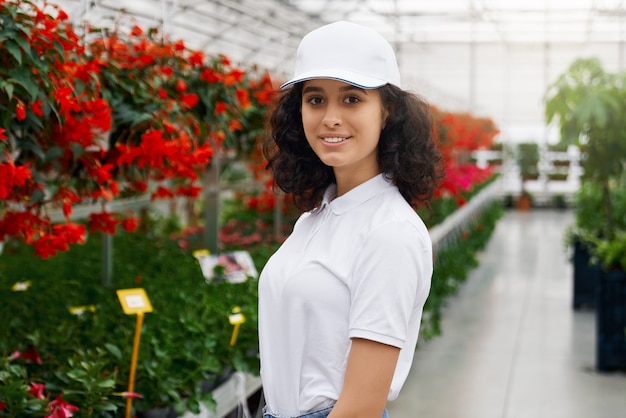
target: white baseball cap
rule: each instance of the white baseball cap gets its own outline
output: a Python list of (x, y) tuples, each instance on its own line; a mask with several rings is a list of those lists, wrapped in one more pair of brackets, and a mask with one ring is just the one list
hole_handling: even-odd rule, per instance
[(372, 30), (356, 24), (344, 21), (339, 21), (321, 27), (312, 31), (303, 38), (298, 48), (296, 55), (294, 77), (280, 87), (282, 89), (302, 81), (318, 78), (325, 78), (338, 80), (366, 89), (377, 88), (387, 84), (392, 84), (401, 87), (399, 70), (394, 52), (390, 44), (379, 34)]

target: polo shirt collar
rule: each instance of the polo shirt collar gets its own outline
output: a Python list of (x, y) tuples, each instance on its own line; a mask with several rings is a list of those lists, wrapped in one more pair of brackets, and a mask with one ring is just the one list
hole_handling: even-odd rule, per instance
[(372, 178), (339, 197), (335, 197), (337, 193), (336, 184), (329, 185), (324, 194), (320, 210), (323, 210), (327, 205), (337, 215), (345, 213), (380, 193), (394, 186), (390, 181), (386, 179), (383, 173), (381, 173)]

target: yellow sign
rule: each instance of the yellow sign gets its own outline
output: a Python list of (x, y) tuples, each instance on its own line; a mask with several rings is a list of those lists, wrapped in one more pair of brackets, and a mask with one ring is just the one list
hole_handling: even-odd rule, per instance
[(128, 394), (126, 401), (126, 413), (125, 418), (131, 418), (132, 414), (132, 402), (134, 397), (137, 397), (134, 391), (136, 369), (140, 339), (144, 313), (151, 312), (154, 310), (143, 288), (134, 288), (132, 289), (122, 289), (116, 291), (125, 314), (130, 315), (137, 314), (136, 325), (130, 369), (128, 391), (124, 393)]
[(125, 314), (129, 315), (134, 314), (141, 314), (153, 311), (153, 308), (144, 289), (142, 288), (136, 288), (132, 289), (125, 289), (117, 290), (117, 294)]
[(245, 323), (245, 317), (241, 311), (241, 307), (235, 306), (232, 310), (229, 316), (229, 323), (234, 326), (232, 336), (231, 334), (230, 346), (234, 346), (236, 342), (239, 330), (241, 324)]

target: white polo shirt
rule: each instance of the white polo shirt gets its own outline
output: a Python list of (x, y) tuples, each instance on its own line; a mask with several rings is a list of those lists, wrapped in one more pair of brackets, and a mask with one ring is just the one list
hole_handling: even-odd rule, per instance
[(296, 223), (291, 235), (270, 259), (261, 274), (259, 285), (259, 330), (262, 384), (268, 408), (275, 415), (294, 417), (329, 406), (337, 400), (341, 392), (352, 338), (357, 337), (372, 340), (401, 348), (388, 399), (396, 398), (407, 376), (413, 359), (424, 304), (429, 292), (432, 273), (432, 246), (427, 228), (396, 188), (380, 174), (337, 198), (335, 185), (327, 189), (320, 207), (302, 215)]

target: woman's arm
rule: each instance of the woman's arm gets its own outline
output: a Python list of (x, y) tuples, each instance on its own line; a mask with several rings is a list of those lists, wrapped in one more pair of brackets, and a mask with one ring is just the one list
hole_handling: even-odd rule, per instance
[(400, 348), (361, 338), (353, 338), (346, 371), (343, 388), (338, 400), (328, 418), (381, 418), (383, 414), (399, 354)]

